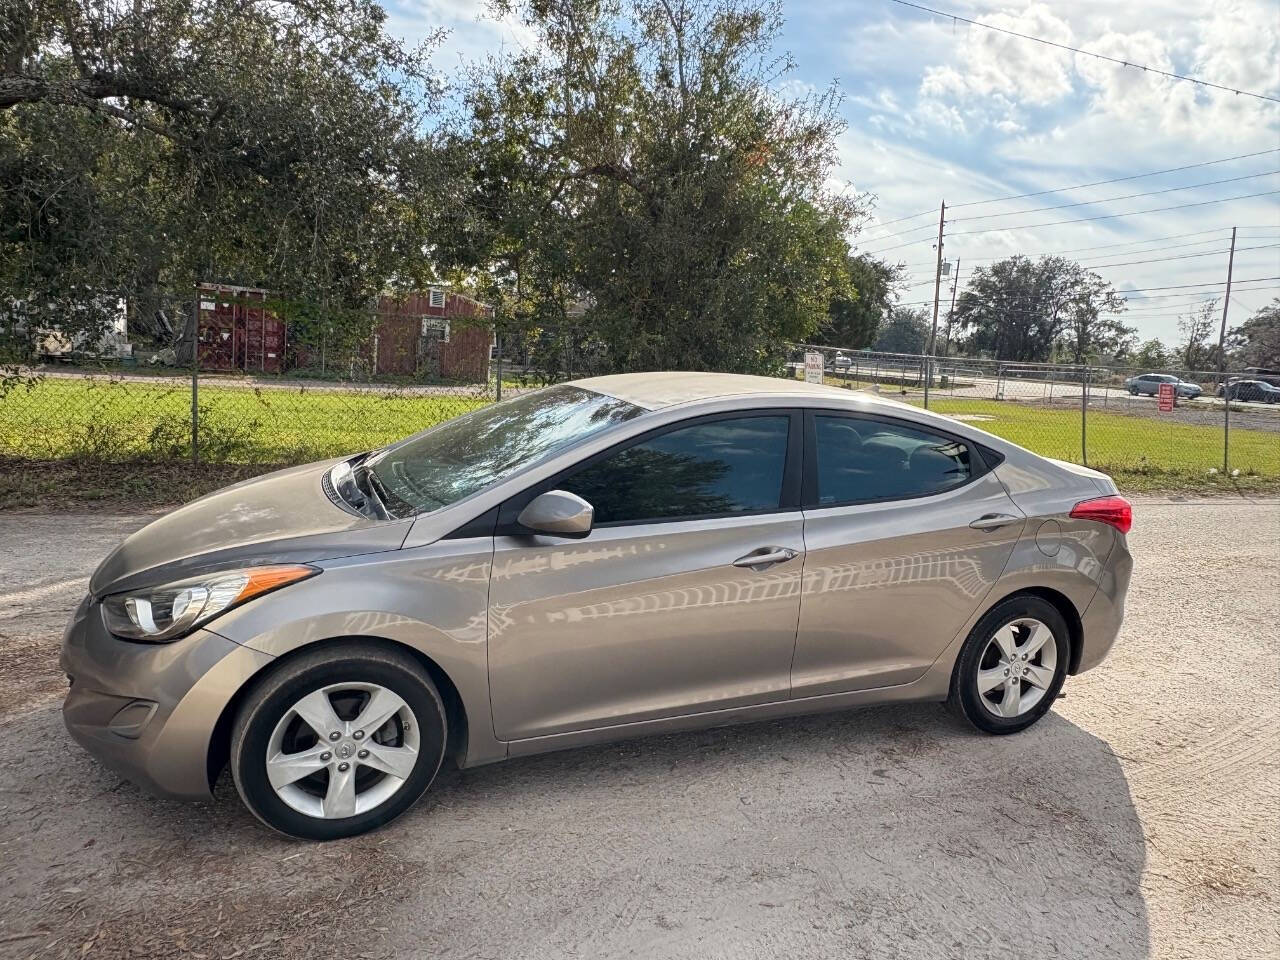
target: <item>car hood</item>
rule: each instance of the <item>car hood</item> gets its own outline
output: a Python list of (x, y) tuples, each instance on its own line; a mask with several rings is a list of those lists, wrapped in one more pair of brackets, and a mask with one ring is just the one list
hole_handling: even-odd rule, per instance
[(399, 549), (413, 521), (378, 521), (348, 512), (329, 499), (322, 486), (322, 477), (337, 460), (332, 460), (278, 471), (219, 490), (163, 516), (130, 536), (104, 560), (90, 579), (90, 592), (96, 596), (178, 579), (207, 570), (243, 564), (315, 561)]

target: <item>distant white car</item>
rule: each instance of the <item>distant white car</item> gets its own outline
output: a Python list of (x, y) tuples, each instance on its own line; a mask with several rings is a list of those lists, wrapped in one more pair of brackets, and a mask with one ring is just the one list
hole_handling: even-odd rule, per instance
[(1193, 399), (1202, 395), (1203, 390), (1198, 384), (1182, 380), (1176, 376), (1165, 374), (1144, 374), (1129, 378), (1124, 381), (1124, 386), (1132, 396), (1143, 395), (1156, 396), (1159, 392), (1159, 386), (1163, 383), (1174, 383), (1177, 398)]
[(835, 369), (846, 370), (852, 365), (853, 361), (849, 356), (838, 351), (832, 361), (832, 365)]

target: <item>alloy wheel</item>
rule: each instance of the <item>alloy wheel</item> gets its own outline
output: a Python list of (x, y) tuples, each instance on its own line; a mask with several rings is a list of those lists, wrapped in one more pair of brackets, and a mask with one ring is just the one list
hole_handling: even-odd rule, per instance
[(1003, 625), (989, 640), (979, 659), (976, 682), (979, 699), (987, 710), (995, 716), (1008, 719), (1022, 716), (1036, 707), (1053, 684), (1057, 667), (1058, 647), (1051, 629), (1041, 621), (1033, 618), (1020, 618)]
[(300, 814), (323, 819), (341, 819), (369, 812), (384, 803), (402, 787), (417, 765), (421, 743), (419, 721), (403, 698), (388, 688), (375, 683), (353, 682), (327, 685), (302, 697), (283, 714), (269, 738), (265, 759), (268, 781), (280, 800)]

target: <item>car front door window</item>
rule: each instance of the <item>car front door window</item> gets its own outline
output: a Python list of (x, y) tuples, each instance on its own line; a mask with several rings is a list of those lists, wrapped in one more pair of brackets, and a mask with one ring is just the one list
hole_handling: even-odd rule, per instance
[(776, 511), (781, 505), (791, 417), (784, 414), (706, 421), (678, 428), (613, 453), (556, 484), (557, 488), (577, 494), (594, 506), (596, 526)]

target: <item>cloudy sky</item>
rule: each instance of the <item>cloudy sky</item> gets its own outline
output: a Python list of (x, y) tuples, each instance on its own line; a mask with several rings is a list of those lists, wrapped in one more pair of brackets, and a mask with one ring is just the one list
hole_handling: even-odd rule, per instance
[[(1280, 276), (1280, 103), (1197, 87), (932, 15), (885, 0), (784, 0), (787, 23), (780, 47), (792, 54), (798, 66), (789, 83), (817, 88), (836, 82), (845, 96), (839, 179), (876, 196), (876, 217), (857, 239), (859, 247), (907, 264), (911, 276), (904, 303), (931, 298), (938, 206), (943, 199), (949, 207), (944, 256), (959, 263), (961, 282), (972, 268), (1013, 252), (1036, 254), (1064, 251), (1131, 294), (1126, 320), (1144, 336), (1176, 341), (1178, 316), (1189, 306), (1222, 294), (1231, 226), (1239, 227), (1230, 323), (1237, 323), (1280, 292)], [(923, 5), (1017, 32), (1251, 92), (1280, 97), (1280, 0), (1050, 3), (925, 0)], [(486, 19), (484, 0), (386, 0), (392, 31), (411, 38), (443, 25), (451, 34), (437, 61), (442, 68), (525, 40), (518, 26)], [(1195, 164), (1201, 166), (1148, 177), (1134, 176)], [(1066, 190), (1115, 177), (1118, 182)], [(1038, 195), (984, 203), (1030, 192)]]

